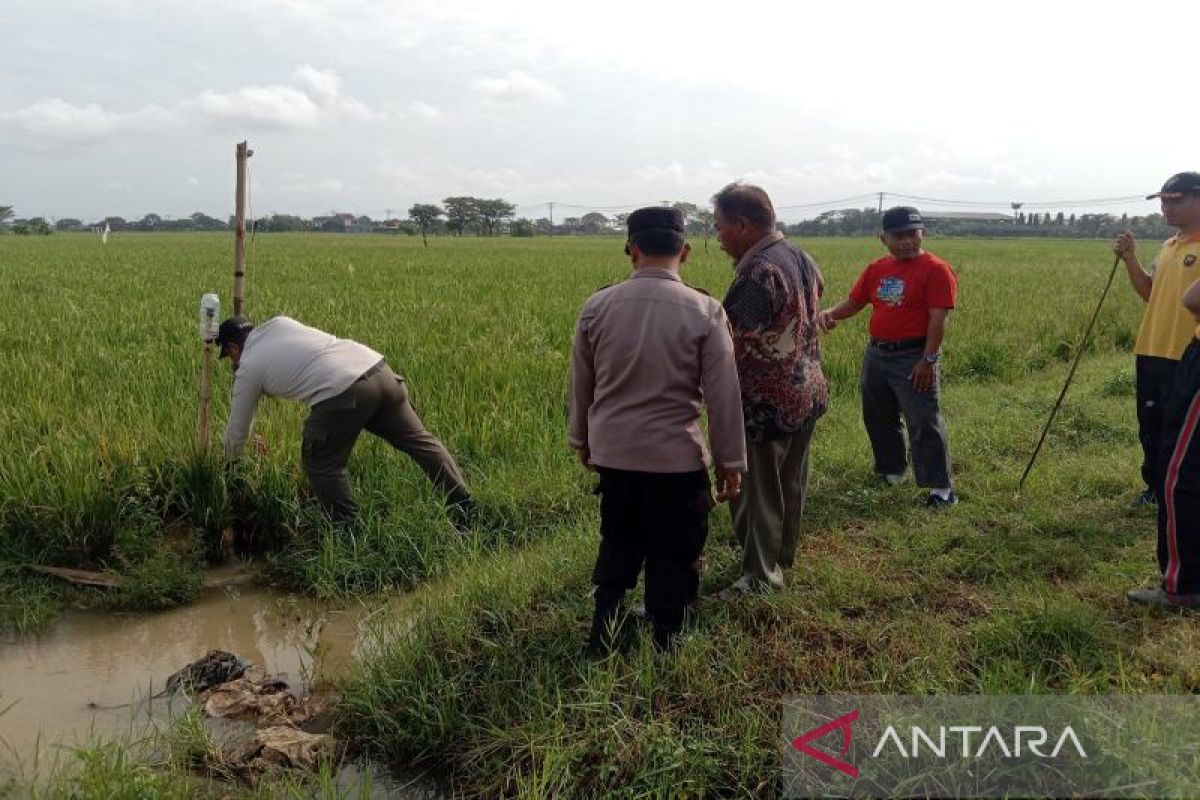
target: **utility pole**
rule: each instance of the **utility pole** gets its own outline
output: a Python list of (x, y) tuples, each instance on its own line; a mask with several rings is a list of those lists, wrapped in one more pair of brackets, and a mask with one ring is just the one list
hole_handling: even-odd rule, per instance
[(234, 251), (234, 283), (233, 312), (235, 316), (242, 315), (244, 308), (245, 246), (246, 177), (248, 158), (253, 155), (253, 151), (249, 150), (246, 140), (235, 145), (236, 169)]
[(878, 212), (882, 217), (883, 210), (884, 192), (878, 192)]
[(555, 203), (551, 201), (552, 202), (548, 202), (549, 213), (550, 231), (549, 235), (552, 236), (554, 235), (554, 207)]

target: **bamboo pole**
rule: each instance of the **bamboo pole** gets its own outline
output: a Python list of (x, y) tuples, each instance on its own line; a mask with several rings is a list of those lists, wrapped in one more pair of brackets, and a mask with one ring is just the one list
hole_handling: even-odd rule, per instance
[(208, 449), (210, 437), (210, 416), (212, 376), (214, 363), (213, 354), (213, 345), (210, 341), (204, 344), (204, 354), (202, 370), (200, 380), (200, 399), (198, 417), (197, 442), (197, 449), (202, 452)]
[(238, 316), (243, 315), (244, 311), (245, 253), (246, 174), (248, 157), (253, 154), (248, 148), (246, 140), (236, 144), (235, 158), (236, 164), (234, 250), (234, 276), (233, 315)]

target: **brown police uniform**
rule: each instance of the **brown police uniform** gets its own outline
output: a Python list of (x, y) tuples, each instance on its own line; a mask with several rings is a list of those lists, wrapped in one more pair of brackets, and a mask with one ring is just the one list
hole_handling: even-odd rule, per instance
[[(597, 589), (592, 644), (598, 646), (608, 624), (619, 615), (624, 592), (635, 587), (643, 562), (646, 570), (646, 611), (654, 626), (656, 643), (665, 646), (681, 627), (686, 604), (695, 597), (699, 582), (697, 562), (705, 543), (712, 500), (707, 468), (714, 462), (723, 468), (745, 470), (746, 455), (738, 379), (727, 318), (720, 301), (684, 284), (672, 269), (642, 267), (627, 280), (594, 293), (584, 305), (575, 330), (570, 385), (569, 438), (572, 448), (587, 449), (600, 477), (602, 539), (593, 577)], [(699, 422), (703, 405), (707, 405), (712, 448), (711, 458)]]

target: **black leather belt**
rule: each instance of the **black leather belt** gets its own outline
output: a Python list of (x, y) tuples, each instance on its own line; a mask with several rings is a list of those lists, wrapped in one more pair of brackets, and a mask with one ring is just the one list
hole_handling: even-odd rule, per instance
[(918, 338), (898, 340), (885, 340), (872, 337), (869, 344), (881, 351), (888, 352), (893, 352), (920, 349), (924, 349), (926, 342), (926, 338)]
[(365, 380), (373, 375), (383, 368), (386, 364), (386, 359), (380, 361), (369, 369), (356, 379), (356, 382), (359, 381)]

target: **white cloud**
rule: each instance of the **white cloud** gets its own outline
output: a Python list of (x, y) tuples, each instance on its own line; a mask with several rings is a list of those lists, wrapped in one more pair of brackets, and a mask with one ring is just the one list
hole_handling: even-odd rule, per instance
[(666, 165), (651, 165), (642, 167), (634, 171), (634, 176), (637, 180), (648, 183), (671, 183), (677, 185), (684, 183), (687, 179), (683, 165), (676, 160)]
[(325, 71), (318, 70), (308, 65), (304, 65), (299, 68), (294, 75), (295, 80), (307, 96), (321, 108), (333, 108), (337, 103), (341, 94), (340, 89), (341, 79), (333, 70)]
[(511, 192), (515, 189), (522, 188), (526, 178), (519, 171), (510, 167), (500, 166), (495, 168), (452, 169), (455, 182), (466, 188), (476, 187), (476, 191), (482, 190), (491, 193), (500, 193)]
[(286, 129), (296, 129), (314, 127), (320, 116), (319, 108), (306, 94), (292, 87), (275, 86), (249, 86), (233, 92), (224, 93), (208, 90), (186, 103), (188, 107), (212, 118), (230, 120)]
[(727, 164), (719, 160), (712, 160), (705, 164), (697, 166), (687, 166), (676, 160), (664, 165), (648, 165), (635, 170), (633, 176), (635, 180), (655, 185), (668, 184), (680, 190), (698, 193), (706, 198), (714, 192), (737, 177), (735, 171)]
[(864, 176), (869, 183), (878, 184), (889, 182), (894, 178), (894, 170), (891, 164), (879, 162), (871, 162), (865, 165), (864, 172)]
[(437, 107), (423, 101), (418, 100), (410, 104), (409, 108), (409, 112), (418, 117), (428, 120), (435, 120), (443, 118), (443, 112)]
[(670, 186), (674, 189), (707, 196), (729, 182), (740, 179), (763, 187), (779, 200), (798, 193), (819, 192), (823, 193), (838, 192), (845, 194), (869, 185), (875, 185), (892, 180), (894, 173), (893, 166), (885, 162), (873, 162), (863, 165), (842, 161), (813, 161), (794, 166), (782, 166), (754, 169), (740, 172), (723, 162), (714, 160), (702, 165), (687, 166), (677, 160), (667, 164), (645, 166), (634, 171), (634, 179), (644, 183)]
[(346, 114), (363, 120), (378, 116), (355, 98), (342, 94), (340, 77), (332, 70), (321, 71), (306, 65), (299, 68), (294, 75), (297, 86), (278, 85), (248, 86), (235, 91), (226, 93), (209, 90), (184, 103), (184, 107), (215, 119), (228, 120), (287, 130), (295, 130), (311, 128), (332, 117)]
[(508, 166), (500, 165), (493, 168), (462, 168), (451, 165), (429, 178), (436, 181), (436, 188), (445, 192), (444, 196), (468, 194), (502, 197), (512, 200), (519, 198), (553, 196), (572, 191), (573, 187), (570, 182), (558, 176), (532, 175)]
[(189, 177), (186, 182), (188, 186), (193, 187), (197, 187), (200, 185), (200, 181), (194, 177)]
[(909, 181), (913, 185), (922, 188), (934, 187), (939, 188), (965, 188), (970, 187), (993, 186), (999, 182), (995, 178), (986, 175), (961, 173), (945, 169), (938, 169), (923, 173)]
[(127, 133), (151, 131), (175, 123), (175, 115), (159, 106), (149, 105), (132, 112), (109, 111), (97, 104), (77, 105), (57, 97), (41, 99), (17, 111), (0, 116), (0, 121), (40, 144), (55, 145), (92, 143)]
[(473, 84), (473, 90), (490, 101), (514, 103), (537, 102), (559, 103), (564, 102), (565, 96), (556, 86), (519, 70), (514, 70), (507, 73), (504, 77), (480, 79)]
[(281, 129), (309, 129), (331, 118), (376, 119), (380, 116), (356, 99), (343, 93), (339, 75), (331, 70), (319, 70), (305, 64), (294, 72), (294, 85), (254, 85), (228, 92), (207, 90), (190, 99), (174, 104), (170, 109), (153, 103), (133, 111), (113, 111), (95, 103), (77, 104), (58, 97), (42, 98), (19, 110), (0, 115), (0, 126), (13, 129), (39, 146), (95, 143), (125, 134), (154, 132), (178, 124), (191, 115)]
[(425, 177), (421, 171), (412, 166), (410, 162), (392, 153), (381, 153), (373, 169), (374, 174), (385, 183), (402, 184), (421, 184), (425, 182)]

